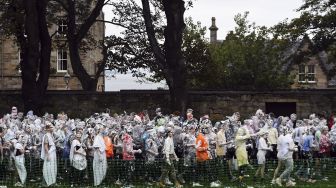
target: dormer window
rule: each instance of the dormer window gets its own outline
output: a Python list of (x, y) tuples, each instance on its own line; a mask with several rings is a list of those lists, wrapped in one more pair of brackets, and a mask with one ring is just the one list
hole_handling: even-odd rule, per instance
[(315, 65), (299, 65), (299, 74), (298, 72), (299, 79), (299, 83), (316, 83), (316, 76)]
[(65, 19), (60, 19), (58, 22), (58, 34), (64, 36), (66, 36), (67, 28), (67, 23)]

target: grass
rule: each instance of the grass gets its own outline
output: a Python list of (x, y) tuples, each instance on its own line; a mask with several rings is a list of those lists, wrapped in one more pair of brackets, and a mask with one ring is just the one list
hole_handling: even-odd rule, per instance
[[(321, 160), (321, 166), (323, 177), (317, 178), (317, 182), (313, 184), (309, 183), (303, 182), (295, 178), (293, 174), (297, 171), (301, 163), (300, 161), (295, 161), (294, 171), (293, 170), (292, 175), (296, 180), (296, 188), (336, 188), (336, 159), (332, 158), (331, 159)], [(253, 182), (253, 177), (257, 167), (256, 165), (252, 165), (253, 169), (248, 169), (246, 173), (249, 177), (244, 177), (244, 182), (247, 186), (245, 187), (256, 188), (278, 188), (278, 186), (270, 184), (273, 174), (275, 167), (276, 169), (277, 161), (269, 161), (267, 164), (267, 171), (264, 182)], [(101, 187), (118, 188), (121, 187), (114, 184), (116, 177), (122, 173), (122, 162), (118, 161), (110, 161), (107, 175)], [(142, 161), (137, 161), (135, 166), (135, 170), (133, 178), (134, 186), (138, 188), (147, 188), (151, 187), (155, 188), (159, 187), (156, 184), (149, 186), (143, 178), (148, 171), (144, 167)], [(212, 170), (219, 170), (219, 176), (222, 183), (223, 183), (221, 187), (226, 188), (236, 188), (240, 187), (237, 182), (232, 182), (228, 180), (226, 166), (221, 166), (215, 163), (211, 163)], [(5, 186), (8, 188), (12, 187), (18, 180), (16, 172), (8, 172), (6, 180), (0, 178), (0, 188), (4, 188), (1, 186)], [(70, 173), (62, 173), (62, 163), (59, 163), (58, 175), (64, 178), (63, 180), (59, 179), (57, 181), (58, 185), (53, 187), (60, 188), (68, 188), (72, 185), (66, 179), (69, 177)], [(41, 187), (41, 180), (34, 183), (27, 181), (26, 187), (31, 188)], [(157, 170), (155, 174), (156, 178), (160, 176), (160, 166), (159, 162), (155, 167)], [(182, 168), (182, 163), (180, 163), (179, 169), (180, 173)], [(94, 187), (92, 186), (72, 186), (74, 187)], [(85, 185), (92, 185), (92, 182), (86, 182)], [(183, 186), (186, 187), (191, 187), (190, 183)], [(209, 185), (209, 183), (200, 182), (204, 185)], [(327, 181), (322, 179), (326, 177), (330, 179)], [(33, 169), (33, 171), (37, 169), (43, 169), (40, 167)], [(186, 180), (188, 181), (188, 174), (186, 174)], [(238, 171), (234, 171), (235, 175), (237, 175)], [(313, 162), (312, 167), (316, 166)], [(252, 160), (252, 164), (256, 164)], [(202, 186), (205, 188), (210, 186)], [(32, 175), (29, 173), (28, 177)], [(283, 168), (280, 172), (283, 172)], [(314, 173), (314, 170), (311, 171)]]

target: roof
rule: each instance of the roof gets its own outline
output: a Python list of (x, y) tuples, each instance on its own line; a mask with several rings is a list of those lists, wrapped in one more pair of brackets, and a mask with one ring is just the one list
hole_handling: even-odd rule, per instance
[[(308, 45), (313, 45), (312, 41), (307, 37), (305, 37), (300, 41), (295, 42), (292, 46), (285, 51), (284, 59), (287, 59), (287, 64), (286, 62), (282, 68), (283, 73), (284, 72), (288, 72), (295, 62), (294, 59), (295, 55), (297, 55), (300, 53), (300, 49), (302, 48), (304, 44), (308, 42), (310, 44)], [(334, 62), (329, 62), (328, 57), (328, 53), (327, 55), (326, 51), (320, 51), (315, 54), (318, 58), (319, 59), (319, 63), (322, 69), (327, 76), (332, 76), (331, 73), (336, 67)]]

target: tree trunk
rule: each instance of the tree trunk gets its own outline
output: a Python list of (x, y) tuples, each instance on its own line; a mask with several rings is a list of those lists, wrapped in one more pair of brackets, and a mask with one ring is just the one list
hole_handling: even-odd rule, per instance
[(187, 102), (188, 96), (185, 79), (185, 75), (182, 75), (176, 72), (171, 75), (169, 79), (171, 80), (168, 82), (167, 83), (169, 88), (170, 98), (170, 107), (172, 111), (173, 111), (177, 110), (181, 112), (181, 116), (184, 116), (186, 111)]
[(187, 100), (186, 73), (187, 75), (186, 67), (186, 63), (181, 50), (182, 42), (183, 32), (185, 28), (184, 17), (185, 8), (183, 0), (164, 0), (163, 4), (167, 20), (167, 26), (164, 31), (165, 39), (164, 48), (165, 46), (165, 55), (166, 63), (168, 70), (168, 85), (170, 90), (171, 102), (171, 110), (179, 110), (183, 116), (186, 110)]
[(38, 17), (36, 5), (36, 0), (25, 0), (24, 3), (26, 19), (25, 20), (25, 30), (27, 38), (26, 44), (25, 44), (23, 52), (22, 71), (22, 92), (24, 104), (24, 111), (26, 112), (30, 110), (37, 112), (40, 105), (38, 88), (36, 83), (38, 66), (39, 60), (39, 51), (40, 47), (39, 42), (39, 31), (37, 26), (39, 25), (38, 21)]
[(83, 90), (90, 91), (97, 91), (97, 85), (99, 77), (94, 76), (90, 76), (85, 69), (80, 58), (79, 49), (80, 51), (80, 44), (83, 39), (87, 34), (90, 28), (95, 22), (96, 19), (99, 15), (104, 5), (104, 0), (97, 0), (96, 5), (92, 11), (90, 15), (78, 29), (76, 25), (76, 12), (75, 1), (67, 0), (68, 10), (67, 9), (68, 26), (67, 39), (69, 47), (69, 51), (70, 59), (73, 71), (79, 80), (82, 86)]
[(48, 81), (50, 73), (50, 66), (51, 44), (51, 38), (48, 29), (46, 17), (47, 4), (47, 0), (38, 0), (37, 8), (38, 10), (39, 25), (41, 49), (40, 54), (39, 77), (37, 83), (38, 84), (39, 96), (42, 105), (43, 107), (43, 102), (45, 101), (45, 97), (48, 85)]
[(150, 7), (148, 0), (142, 0), (143, 10), (143, 15), (145, 22), (146, 30), (151, 47), (156, 59), (156, 61), (160, 70), (164, 76), (169, 88), (171, 109), (172, 111), (176, 110), (180, 111), (182, 116), (184, 116), (186, 111), (187, 100), (187, 96), (188, 92), (186, 85), (186, 73), (187, 75), (186, 67), (186, 63), (182, 54), (182, 48), (181, 50), (183, 33), (185, 26), (184, 19), (184, 15), (185, 9), (183, 0), (163, 0), (163, 5), (167, 20), (167, 26), (164, 33), (165, 38), (164, 49), (165, 54), (161, 50), (157, 41), (155, 37), (155, 32), (154, 27), (152, 21)]
[(46, 19), (46, 0), (24, 0), (25, 17), (25, 33), (27, 37), (25, 38), (19, 37), (23, 34), (18, 33), (17, 35), (20, 44), (22, 56), (21, 66), (22, 70), (22, 95), (24, 103), (24, 113), (28, 112), (29, 110), (33, 110), (35, 114), (41, 115), (41, 108), (43, 104), (48, 84), (50, 65), (51, 41), (48, 31)]
[(98, 80), (98, 79), (91, 78), (91, 77), (84, 68), (80, 58), (79, 51), (79, 44), (74, 40), (70, 38), (68, 38), (69, 51), (70, 59), (73, 71), (79, 80), (82, 86), (83, 90), (88, 91), (96, 91)]

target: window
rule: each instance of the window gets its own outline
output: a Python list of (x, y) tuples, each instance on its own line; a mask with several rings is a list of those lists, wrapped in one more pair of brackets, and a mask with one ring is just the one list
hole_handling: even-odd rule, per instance
[(305, 82), (305, 65), (299, 65), (299, 82)]
[(315, 80), (315, 66), (313, 65), (308, 65), (307, 78), (308, 82), (313, 82), (314, 84)]
[(67, 51), (63, 49), (59, 49), (57, 52), (57, 72), (67, 72)]
[(58, 34), (64, 36), (66, 36), (67, 29), (67, 25), (66, 20), (62, 19), (58, 21)]
[(316, 82), (315, 75), (316, 74), (315, 71), (315, 65), (299, 65), (299, 72), (298, 74), (299, 78), (299, 82), (302, 83), (314, 83)]

